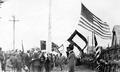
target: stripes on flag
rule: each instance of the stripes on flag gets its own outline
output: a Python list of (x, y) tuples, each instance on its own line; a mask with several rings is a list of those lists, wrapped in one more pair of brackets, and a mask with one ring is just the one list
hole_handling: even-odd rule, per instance
[(95, 55), (97, 59), (99, 56), (100, 56), (102, 48), (101, 46), (97, 47), (96, 46), (95, 52), (96, 50), (96, 54)]
[(96, 54), (96, 58), (98, 58), (100, 56), (101, 52), (97, 52)]
[(110, 29), (108, 24), (107, 24), (97, 17), (92, 13), (82, 4), (81, 12), (81, 16), (79, 22), (79, 24), (78, 25), (88, 30), (93, 32), (101, 37), (101, 38), (105, 39), (109, 38), (107, 39), (111, 38), (111, 34)]
[(109, 31), (104, 31), (100, 29), (99, 28), (99, 27), (94, 24), (93, 26), (93, 24), (88, 22), (86, 19), (81, 17), (81, 20), (80, 21), (84, 22), (90, 27), (94, 29), (92, 30), (97, 30), (98, 31), (102, 34), (106, 35), (110, 35)]

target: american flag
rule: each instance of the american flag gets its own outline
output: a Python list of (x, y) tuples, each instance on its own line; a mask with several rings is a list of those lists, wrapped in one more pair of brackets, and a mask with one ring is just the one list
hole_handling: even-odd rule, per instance
[(92, 13), (82, 4), (81, 11), (81, 18), (80, 16), (79, 24), (78, 25), (92, 32), (93, 32), (99, 36), (104, 39), (110, 39), (111, 38), (111, 34), (109, 26), (106, 22), (104, 22), (99, 18)]
[(58, 53), (60, 53), (59, 49), (58, 51), (59, 47), (59, 46), (53, 42), (52, 43), (52, 51), (54, 51)]

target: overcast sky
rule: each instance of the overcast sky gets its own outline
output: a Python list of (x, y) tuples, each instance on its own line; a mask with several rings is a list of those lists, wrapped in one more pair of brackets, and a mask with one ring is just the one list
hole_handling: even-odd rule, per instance
[[(1, 5), (0, 12), (0, 18), (1, 16), (0, 23), (0, 45), (3, 49), (4, 50), (12, 49), (13, 47), (13, 24), (10, 20), (11, 20), (14, 14), (19, 21), (20, 22), (16, 22), (16, 48), (21, 49), (21, 40), (23, 40), (24, 46), (25, 49), (29, 49), (33, 47), (39, 47), (40, 43), (40, 40), (47, 40), (48, 26), (49, 5), (49, 0), (6, 0), (6, 2), (5, 3)], [(77, 25), (80, 18), (81, 2), (93, 13), (98, 17), (109, 24), (112, 31), (113, 26), (116, 25), (120, 24), (120, 4), (120, 0), (52, 0), (52, 5), (51, 12), (52, 18), (51, 16), (52, 30), (52, 41), (59, 45), (60, 45), (66, 41), (76, 28), (77, 29), (87, 38), (89, 36), (91, 36), (91, 32), (88, 31)], [(107, 46), (111, 41), (112, 40), (103, 40), (97, 36), (98, 41), (99, 45)]]

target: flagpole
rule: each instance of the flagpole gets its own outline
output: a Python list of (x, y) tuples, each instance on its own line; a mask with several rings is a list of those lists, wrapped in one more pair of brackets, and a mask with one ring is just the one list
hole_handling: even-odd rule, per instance
[(87, 38), (88, 41), (87, 52), (88, 53), (89, 41), (89, 35)]
[(48, 36), (47, 47), (47, 51), (50, 52), (52, 51), (52, 47), (51, 40), (52, 39), (51, 34), (51, 6), (52, 0), (49, 0), (49, 17), (48, 30)]
[(92, 48), (94, 43), (93, 42), (94, 37), (93, 39), (94, 35), (94, 33), (92, 31)]
[(24, 52), (23, 40), (21, 40), (22, 44), (22, 51)]
[(89, 45), (89, 35), (87, 38), (88, 42), (88, 47)]
[(109, 42), (108, 44), (108, 49), (109, 47)]
[(119, 47), (120, 45), (120, 39), (119, 41)]
[(40, 52), (41, 50), (41, 39), (40, 41)]

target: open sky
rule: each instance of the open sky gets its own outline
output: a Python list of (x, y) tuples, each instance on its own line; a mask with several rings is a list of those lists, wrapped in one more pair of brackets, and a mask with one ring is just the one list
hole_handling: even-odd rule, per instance
[[(13, 48), (13, 27), (13, 23), (10, 21), (8, 20), (11, 20), (13, 15), (17, 16), (15, 17), (20, 21), (16, 22), (16, 47), (17, 49), (21, 49), (21, 40), (23, 40), (23, 42), (25, 50), (29, 49), (33, 47), (39, 47), (40, 45), (40, 40), (47, 40), (48, 26), (49, 7), (49, 0), (6, 0), (6, 2), (5, 3), (1, 5), (0, 12), (0, 18), (1, 16), (0, 23), (0, 47), (4, 48), (2, 49), (4, 50), (8, 50)], [(111, 32), (114, 25), (119, 25), (120, 23), (120, 0), (50, 0), (52, 1), (51, 14), (52, 33), (52, 41), (59, 45), (60, 45), (66, 41), (76, 28), (77, 29), (78, 29), (80, 33), (81, 33), (87, 38), (88, 36), (91, 37), (91, 32), (88, 31), (77, 25), (80, 18), (81, 4), (81, 2), (93, 13), (104, 21), (108, 23), (110, 26), (111, 30)], [(111, 43), (111, 40), (103, 40), (97, 36), (98, 41), (99, 45), (106, 46)], [(90, 41), (89, 41), (90, 43), (92, 42)], [(89, 40), (91, 40), (90, 38)]]

